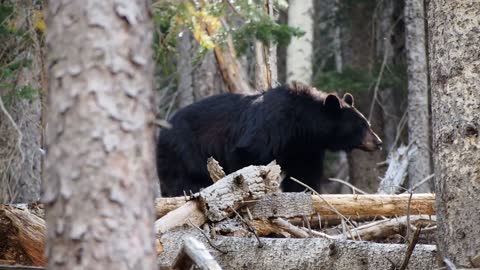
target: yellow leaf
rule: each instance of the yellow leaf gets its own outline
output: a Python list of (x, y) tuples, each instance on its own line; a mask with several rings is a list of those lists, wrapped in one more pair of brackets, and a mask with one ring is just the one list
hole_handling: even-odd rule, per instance
[(205, 23), (212, 33), (210, 34), (214, 35), (216, 34), (221, 25), (220, 20), (219, 21), (218, 17), (212, 16), (202, 12), (201, 19), (203, 23)]
[(195, 40), (200, 43), (201, 46), (208, 49), (213, 49), (215, 45), (212, 39), (204, 29), (204, 26), (200, 24), (196, 23), (192, 26), (194, 27), (194, 31), (193, 32)]
[(42, 33), (45, 33), (46, 29), (46, 24), (43, 18), (42, 10), (35, 10), (34, 13), (34, 28)]

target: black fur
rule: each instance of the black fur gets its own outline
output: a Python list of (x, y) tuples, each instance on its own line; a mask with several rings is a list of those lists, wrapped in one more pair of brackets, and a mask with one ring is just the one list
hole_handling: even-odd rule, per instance
[[(360, 145), (369, 127), (368, 121), (346, 102), (336, 96), (328, 95), (308, 86), (294, 84), (275, 88), (258, 95), (248, 96), (233, 94), (223, 94), (210, 97), (182, 109), (176, 113), (170, 121), (172, 128), (160, 131), (157, 147), (157, 167), (163, 196), (175, 196), (182, 195), (184, 190), (195, 192), (202, 188), (212, 184), (206, 166), (207, 158), (212, 156), (218, 161), (227, 174), (249, 165), (265, 165), (275, 159), (288, 176), (294, 177), (318, 190), (323, 171), (324, 150), (350, 150)], [(282, 187), (284, 191), (300, 191), (305, 189), (292, 181), (285, 179)]]

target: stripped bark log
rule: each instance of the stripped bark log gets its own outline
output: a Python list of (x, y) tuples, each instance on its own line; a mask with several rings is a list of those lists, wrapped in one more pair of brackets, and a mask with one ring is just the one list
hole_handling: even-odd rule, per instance
[(199, 269), (204, 270), (220, 270), (222, 269), (218, 264), (213, 257), (208, 251), (204, 244), (192, 237), (186, 237), (184, 241), (183, 246), (177, 257), (173, 267), (173, 269), (177, 269), (180, 270), (185, 269), (189, 269), (195, 264)]
[[(350, 216), (353, 218), (361, 218), (377, 216), (401, 216), (406, 215), (410, 196), (410, 194), (388, 195), (385, 194), (377, 195), (329, 194), (320, 196), (314, 195), (307, 195), (303, 193), (279, 193), (266, 196), (261, 200), (244, 201), (241, 206), (248, 206), (254, 218), (271, 217), (278, 217), (287, 218), (296, 217), (304, 215), (316, 215), (317, 213), (326, 219), (337, 219), (336, 213), (331, 209), (332, 207), (345, 216)], [(410, 203), (410, 215), (435, 215), (435, 194), (413, 194)], [(158, 219), (167, 213), (185, 204), (186, 200), (184, 197), (174, 197), (170, 198), (158, 198), (156, 201), (156, 213)]]
[[(408, 220), (406, 216), (402, 217), (389, 219), (370, 223), (351, 230), (347, 232), (347, 237), (350, 239), (375, 240), (383, 239), (389, 236), (396, 234), (400, 234), (405, 235), (406, 229), (408, 225)], [(428, 216), (422, 215), (416, 216), (410, 216), (410, 224), (416, 227), (435, 226), (437, 220)]]
[[(314, 208), (319, 214), (327, 216), (336, 214), (331, 210), (330, 206), (334, 207), (339, 212), (346, 216), (401, 216), (407, 214), (407, 210), (409, 203), (410, 194), (390, 195), (332, 195), (312, 196), (313, 204)], [(422, 214), (427, 215), (435, 215), (435, 194), (414, 194), (410, 203), (410, 215), (418, 215)]]
[(155, 199), (155, 209), (156, 219), (160, 218), (164, 216), (170, 212), (184, 205), (189, 201), (187, 197), (166, 197), (164, 198), (163, 197)]
[[(160, 239), (165, 251), (160, 255), (158, 261), (161, 266), (168, 267), (172, 264), (176, 255), (181, 248), (183, 238), (187, 235), (192, 236), (204, 243), (221, 267), (225, 269), (326, 269), (338, 270), (351, 269), (392, 269), (392, 263), (398, 266), (402, 262), (407, 246), (396, 244), (384, 244), (349, 241), (339, 241), (317, 238), (295, 239), (282, 239), (262, 238), (263, 248), (257, 248), (257, 240), (250, 238), (245, 238), (218, 236), (213, 241), (216, 247), (220, 248), (227, 253), (222, 253), (209, 246), (204, 236), (197, 230), (173, 230), (163, 235)], [(410, 259), (409, 264), (410, 269), (432, 269), (436, 267), (435, 261), (436, 251), (434, 245), (417, 245)]]
[(277, 219), (272, 220), (272, 223), (278, 227), (279, 229), (283, 230), (292, 235), (298, 238), (308, 238), (309, 236), (309, 234), (298, 227), (290, 223), (284, 219), (280, 218), (275, 218)]
[(380, 194), (396, 194), (401, 192), (405, 182), (407, 174), (408, 168), (408, 163), (411, 156), (416, 154), (417, 150), (415, 145), (412, 149), (411, 146), (405, 146), (403, 145), (398, 148), (390, 152), (390, 153), (387, 159), (388, 167), (387, 172), (386, 170), (385, 175), (381, 180), (377, 193)]
[(199, 202), (195, 200), (191, 200), (177, 209), (167, 214), (161, 218), (155, 221), (154, 225), (155, 229), (155, 233), (159, 236), (164, 233), (173, 228), (187, 224), (191, 223), (197, 226), (204, 224), (207, 220), (206, 216), (202, 210), (202, 208)]

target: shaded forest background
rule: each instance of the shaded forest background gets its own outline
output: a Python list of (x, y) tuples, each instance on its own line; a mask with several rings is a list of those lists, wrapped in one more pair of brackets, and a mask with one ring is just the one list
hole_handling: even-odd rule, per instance
[[(387, 167), (384, 162), (391, 151), (401, 145), (408, 145), (407, 104), (408, 96), (404, 1), (371, 0), (351, 1), (327, 0), (315, 1), (257, 1), (239, 0), (235, 1), (201, 1), (197, 2), (157, 1), (152, 4), (155, 25), (154, 46), (156, 67), (155, 80), (157, 120), (167, 119), (180, 108), (208, 96), (226, 91), (251, 93), (296, 79), (312, 85), (325, 92), (351, 93), (355, 96), (357, 106), (371, 121), (374, 129), (386, 144), (382, 152), (327, 153), (325, 178), (336, 178), (347, 180), (367, 192), (376, 192), (379, 178), (383, 176)], [(0, 74), (2, 105), (0, 116), (0, 149), (2, 153), (0, 172), (1, 200), (23, 202), (39, 199), (42, 168), (44, 117), (46, 90), (44, 49), (45, 24), (42, 17), (43, 1), (28, 2), (2, 1), (0, 8), (0, 43), (6, 45), (1, 48)], [(310, 36), (311, 60), (306, 70), (292, 70), (293, 64), (288, 64), (288, 46), (304, 46), (293, 44), (297, 39)], [(272, 81), (261, 82), (261, 48), (267, 61), (275, 60), (277, 67)], [(350, 192), (348, 187), (332, 182), (324, 186), (324, 192), (335, 193)], [(300, 20), (288, 11), (294, 5), (306, 5), (308, 13)], [(307, 18), (312, 29), (301, 29), (292, 23)], [(424, 174), (416, 177), (422, 179), (432, 171), (427, 167)], [(239, 78), (230, 78), (227, 74), (236, 74)], [(296, 73), (309, 75), (300, 79)]]

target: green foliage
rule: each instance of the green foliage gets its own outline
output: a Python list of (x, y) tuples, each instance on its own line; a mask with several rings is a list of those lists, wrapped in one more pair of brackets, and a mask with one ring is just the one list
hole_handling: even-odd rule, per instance
[(365, 71), (351, 68), (346, 68), (343, 73), (338, 73), (335, 71), (329, 71), (319, 74), (314, 80), (314, 85), (320, 89), (324, 91), (332, 92), (337, 91), (346, 91), (356, 93), (367, 90), (374, 79), (372, 75)]
[(13, 6), (5, 4), (0, 4), (0, 38), (12, 33), (11, 29), (9, 29), (6, 23), (5, 23), (9, 17), (13, 14), (14, 9)]
[(232, 33), (237, 52), (241, 54), (245, 53), (248, 47), (254, 39), (258, 40), (265, 44), (272, 42), (276, 43), (281, 46), (285, 46), (289, 44), (292, 37), (301, 37), (306, 33), (298, 28), (291, 27), (287, 25), (279, 24), (273, 21), (269, 18), (263, 18), (257, 21), (251, 21), (242, 26)]
[[(176, 55), (176, 42), (179, 35), (186, 29), (190, 30), (199, 45), (196, 60), (200, 60), (207, 52), (216, 46), (220, 46), (226, 41), (229, 34), (233, 37), (233, 41), (238, 54), (244, 53), (255, 39), (267, 44), (271, 42), (284, 46), (288, 45), (292, 37), (298, 37), (304, 34), (300, 29), (276, 23), (260, 9), (258, 5), (249, 0), (237, 0), (229, 3), (225, 1), (216, 1), (198, 8), (188, 1), (180, 1), (176, 4), (163, 4), (154, 5), (155, 38), (154, 47), (156, 60), (166, 74), (170, 74), (176, 66), (172, 65), (172, 55)], [(234, 26), (225, 25), (221, 22), (221, 17), (230, 19), (235, 18), (236, 23), (226, 22)], [(276, 5), (282, 5), (281, 1), (276, 1)], [(235, 26), (238, 22), (241, 21), (240, 26)]]
[(28, 85), (17, 88), (15, 91), (9, 91), (6, 95), (2, 96), (2, 99), (6, 108), (10, 107), (13, 104), (15, 100), (21, 100), (32, 101), (37, 97), (39, 93), (38, 89), (36, 89)]
[(13, 23), (13, 20), (17, 14), (14, 6), (6, 4), (0, 4), (0, 42), (3, 46), (0, 50), (2, 56), (0, 60), (0, 94), (4, 103), (7, 108), (13, 104), (17, 100), (26, 100), (31, 101), (39, 94), (38, 90), (28, 85), (24, 86), (17, 86), (17, 78), (22, 69), (31, 65), (31, 60), (26, 58), (20, 58), (19, 55), (26, 46), (30, 46), (29, 42), (31, 42), (30, 37), (27, 31), (23, 29), (17, 29)]
[(175, 66), (171, 64), (173, 59), (172, 55), (176, 52), (176, 25), (174, 20), (177, 9), (172, 4), (164, 7), (154, 9), (153, 18), (155, 27), (153, 47), (154, 51), (154, 58), (157, 64), (159, 75), (163, 76), (167, 76), (175, 71)]
[[(376, 84), (380, 70), (380, 66), (376, 66), (373, 71), (351, 68), (346, 68), (342, 73), (338, 73), (335, 71), (327, 71), (319, 74), (313, 81), (315, 86), (324, 91), (331, 92), (335, 92), (337, 91), (342, 92), (361, 93), (370, 89)], [(392, 87), (403, 92), (407, 91), (406, 67), (402, 64), (396, 65), (387, 66), (385, 69), (379, 85), (380, 88)]]

